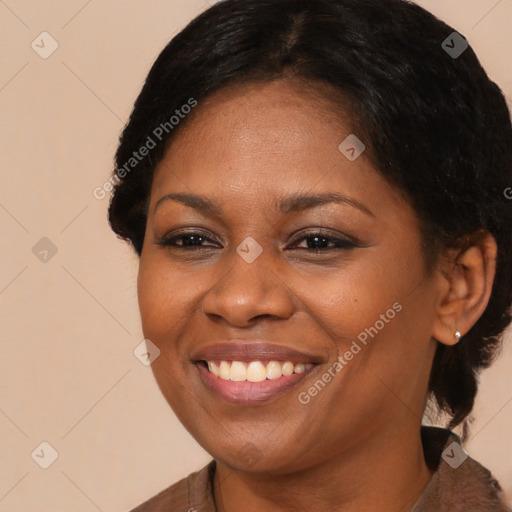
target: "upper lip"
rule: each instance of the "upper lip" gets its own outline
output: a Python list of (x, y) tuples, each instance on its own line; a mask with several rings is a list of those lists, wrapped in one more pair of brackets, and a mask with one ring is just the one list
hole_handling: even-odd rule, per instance
[(211, 361), (218, 360), (247, 362), (259, 360), (266, 360), (289, 361), (293, 363), (319, 363), (322, 358), (311, 354), (300, 352), (295, 349), (265, 341), (255, 341), (229, 340), (225, 342), (213, 344), (197, 349), (192, 353), (191, 358), (194, 362), (205, 361)]

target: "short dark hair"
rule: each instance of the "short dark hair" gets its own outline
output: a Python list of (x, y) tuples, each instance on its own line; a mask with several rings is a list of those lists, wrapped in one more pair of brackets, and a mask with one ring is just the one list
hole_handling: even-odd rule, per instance
[[(166, 46), (153, 65), (122, 134), (116, 155), (116, 173), (125, 177), (115, 185), (109, 208), (109, 222), (116, 235), (131, 242), (139, 257), (142, 251), (153, 171), (162, 158), (170, 140), (187, 119), (172, 130), (168, 119), (192, 98), (199, 102), (223, 87), (293, 76), (312, 84), (325, 84), (324, 96), (335, 104), (339, 98), (328, 90), (340, 91), (353, 113), (358, 135), (367, 146), (366, 154), (380, 174), (403, 191), (420, 219), (426, 268), (431, 271), (443, 248), (469, 246), (478, 233), (490, 232), (498, 242), (497, 271), (488, 307), (470, 331), (453, 347), (439, 343), (430, 376), (429, 391), (441, 410), (451, 415), (450, 428), (460, 424), (472, 410), (479, 371), (490, 364), (501, 343), (504, 330), (511, 320), (512, 282), (512, 203), (503, 192), (512, 186), (512, 129), (507, 104), (498, 86), (490, 80), (470, 46), (458, 56), (449, 53), (441, 44), (456, 31), (422, 8), (406, 0), (224, 0), (199, 15)], [(158, 143), (136, 167), (126, 172), (126, 163), (154, 134), (154, 129), (167, 123), (165, 130), (160, 129)]]

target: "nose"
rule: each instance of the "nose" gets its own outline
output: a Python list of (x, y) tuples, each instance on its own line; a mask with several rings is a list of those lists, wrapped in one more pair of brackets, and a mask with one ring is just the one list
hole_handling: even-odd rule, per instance
[(284, 281), (271, 267), (269, 261), (262, 255), (250, 264), (244, 261), (235, 251), (229, 264), (230, 268), (205, 295), (202, 302), (202, 309), (204, 314), (220, 317), (233, 326), (242, 327), (250, 325), (259, 317), (282, 319), (289, 318), (293, 313), (294, 307), (293, 294)]

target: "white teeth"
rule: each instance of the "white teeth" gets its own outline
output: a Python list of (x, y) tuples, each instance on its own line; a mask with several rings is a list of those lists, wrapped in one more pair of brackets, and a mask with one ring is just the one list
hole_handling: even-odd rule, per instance
[(231, 365), (227, 362), (225, 361), (221, 361), (220, 364), (220, 369), (219, 374), (220, 378), (224, 379), (225, 380), (229, 380), (230, 376), (230, 369)]
[(249, 380), (246, 369), (244, 363), (237, 361), (233, 361), (231, 365), (230, 376), (230, 380), (235, 381), (242, 381)]
[(247, 368), (247, 380), (251, 382), (261, 382), (267, 379), (266, 369), (260, 361), (256, 361), (254, 362), (250, 362)]
[(289, 362), (285, 362), (282, 366), (282, 375), (287, 376), (291, 375), (292, 374), (294, 370), (294, 366), (293, 363)]
[(303, 373), (305, 370), (305, 365), (301, 363), (299, 363), (295, 365), (294, 369), (294, 373)]
[(216, 364), (215, 362), (211, 361), (207, 363), (209, 364), (208, 365), (209, 371), (218, 377), (220, 376), (220, 372), (219, 368)]
[(271, 380), (276, 379), (282, 376), (282, 371), (281, 364), (277, 361), (271, 361), (267, 364), (266, 369), (266, 377)]
[(261, 382), (267, 379), (272, 380), (280, 378), (282, 376), (288, 376), (294, 373), (300, 374), (312, 367), (311, 363), (306, 364), (302, 363), (293, 364), (291, 361), (282, 362), (271, 360), (265, 367), (260, 360), (247, 363), (236, 361), (220, 361), (219, 365), (213, 361), (207, 361), (209, 371), (216, 376), (224, 380), (228, 380), (240, 382), (244, 381), (255, 382)]

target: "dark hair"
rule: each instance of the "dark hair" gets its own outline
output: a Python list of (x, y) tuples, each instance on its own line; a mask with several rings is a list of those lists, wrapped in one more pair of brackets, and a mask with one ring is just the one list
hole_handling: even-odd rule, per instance
[[(109, 207), (109, 222), (116, 235), (131, 242), (139, 257), (142, 251), (153, 170), (162, 158), (170, 140), (186, 119), (174, 128), (169, 119), (192, 98), (199, 102), (223, 87), (258, 81), (271, 81), (291, 75), (311, 84), (325, 84), (325, 98), (335, 103), (340, 99), (329, 91), (338, 90), (349, 105), (359, 138), (367, 145), (366, 153), (379, 173), (404, 192), (420, 219), (427, 271), (431, 271), (443, 248), (469, 246), (478, 233), (489, 231), (498, 243), (497, 271), (488, 307), (472, 329), (453, 347), (439, 343), (430, 376), (429, 391), (441, 410), (451, 415), (450, 428), (462, 423), (473, 407), (479, 371), (490, 364), (499, 347), (504, 330), (511, 320), (512, 280), (512, 203), (503, 192), (512, 185), (512, 130), (508, 108), (499, 87), (489, 79), (470, 46), (460, 55), (451, 54), (443, 43), (455, 30), (418, 6), (404, 0), (224, 0), (202, 13), (171, 41), (154, 62), (122, 135), (116, 155), (117, 181)], [(132, 170), (125, 166), (138, 148), (162, 138)], [(454, 39), (448, 39), (448, 47), (454, 47)]]

